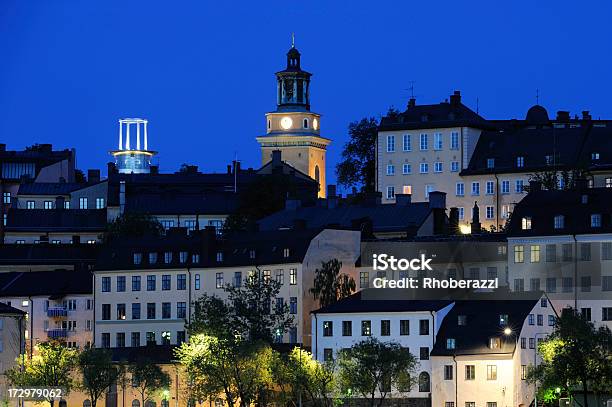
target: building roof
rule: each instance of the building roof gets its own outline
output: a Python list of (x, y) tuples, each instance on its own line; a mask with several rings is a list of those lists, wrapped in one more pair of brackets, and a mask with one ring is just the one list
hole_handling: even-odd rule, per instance
[(312, 311), (313, 314), (331, 314), (340, 313), (344, 314), (353, 313), (376, 313), (401, 312), (437, 311), (447, 306), (453, 302), (449, 300), (399, 300), (395, 299), (385, 300), (380, 300), (362, 299), (362, 295), (367, 296), (367, 291), (376, 290), (371, 288), (356, 292), (350, 296), (328, 306)]
[[(101, 245), (95, 244), (0, 244), (0, 265), (70, 265), (79, 266), (94, 263)], [(3, 274), (4, 273), (0, 273), (0, 278)]]
[(42, 182), (28, 182), (20, 184), (18, 192), (18, 195), (47, 195), (51, 196), (68, 195), (73, 192), (102, 182), (106, 182), (106, 180), (101, 180), (101, 181), (90, 183), (79, 183), (57, 182), (52, 183)]
[(209, 192), (192, 194), (169, 190), (161, 194), (151, 193), (127, 194), (125, 210), (128, 212), (142, 212), (153, 215), (175, 214), (194, 215), (200, 214), (213, 215), (227, 215), (235, 212), (238, 207), (239, 202), (238, 195), (232, 192)]
[[(245, 232), (235, 232), (223, 237), (216, 236), (214, 230), (206, 229), (188, 236), (183, 228), (174, 228), (166, 237), (145, 237), (135, 240), (116, 240), (103, 247), (96, 263), (95, 270), (156, 269), (164, 269), (194, 267), (201, 268), (243, 266), (253, 266), (275, 264), (302, 263), (312, 240), (322, 230)], [(149, 263), (148, 253), (157, 253), (157, 261), (153, 264)], [(134, 253), (142, 253), (142, 260), (140, 264), (134, 264)], [(172, 259), (169, 263), (165, 262), (165, 252), (172, 252)], [(181, 263), (179, 252), (187, 252), (186, 262)], [(193, 254), (198, 254), (199, 262), (193, 263)], [(222, 253), (222, 260), (218, 261), (217, 253)], [(254, 259), (250, 256), (254, 250)]]
[(91, 272), (87, 271), (57, 270), (51, 270), (49, 271), (39, 271), (17, 272), (2, 273), (0, 281), (0, 297), (19, 297), (40, 296), (61, 297), (72, 294), (93, 294), (93, 276)]
[(9, 316), (25, 316), (26, 312), (19, 309), (13, 307), (4, 303), (0, 302), (0, 315)]
[(363, 221), (368, 219), (371, 223), (373, 232), (406, 232), (410, 235), (415, 234), (431, 213), (431, 209), (428, 202), (420, 202), (401, 204), (347, 204), (333, 207), (328, 200), (316, 206), (299, 207), (295, 209), (290, 208), (280, 211), (262, 219), (258, 222), (261, 230), (275, 230), (295, 227), (296, 222), (305, 222), (306, 228), (320, 228), (329, 225), (336, 225), (343, 228), (351, 229), (360, 228)]
[[(508, 230), (508, 237), (584, 234), (612, 233), (612, 208), (610, 204), (612, 200), (612, 188), (579, 188), (570, 190), (533, 190), (515, 206)], [(598, 213), (601, 217), (601, 227), (591, 227), (591, 217), (590, 216)], [(555, 228), (555, 216), (563, 216), (563, 228)], [(522, 218), (530, 218), (531, 224), (530, 229), (522, 229)]]
[[(495, 300), (493, 295), (483, 294), (479, 300), (477, 296), (473, 299), (456, 301), (449, 313), (445, 317), (437, 334), (435, 343), (431, 352), (432, 356), (474, 355), (479, 354), (510, 354), (514, 352), (524, 322), (531, 311), (538, 303), (542, 293), (517, 293), (517, 295), (505, 294), (511, 296), (500, 300)], [(489, 345), (490, 338), (501, 338), (501, 348), (491, 349)], [(508, 315), (509, 324), (505, 326), (500, 326), (500, 318), (502, 314)], [(455, 339), (455, 349), (447, 349), (447, 342), (449, 338)], [(466, 315), (466, 325), (458, 325), (458, 315)], [(507, 326), (513, 330), (511, 335), (505, 335), (503, 331)]]
[(80, 231), (101, 232), (105, 229), (107, 222), (107, 218), (106, 209), (25, 209), (11, 208), (8, 213), (5, 231), (10, 232), (75, 232)]

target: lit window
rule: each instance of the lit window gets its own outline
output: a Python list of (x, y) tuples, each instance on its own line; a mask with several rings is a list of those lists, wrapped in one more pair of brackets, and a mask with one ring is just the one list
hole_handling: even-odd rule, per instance
[(410, 195), (412, 194), (412, 186), (410, 185), (404, 185), (402, 190), (403, 194)]
[(489, 169), (493, 169), (495, 165), (495, 159), (493, 158), (488, 158), (487, 161), (487, 168)]
[(449, 350), (457, 348), (456, 347), (456, 342), (454, 338), (447, 338), (446, 343), (446, 349), (450, 349)]
[(96, 198), (96, 209), (103, 209), (105, 206), (105, 199), (103, 198)]
[(554, 228), (557, 229), (563, 229), (564, 227), (564, 216), (562, 215), (556, 215), (554, 218)]
[(518, 245), (514, 246), (514, 262), (517, 263), (523, 263), (524, 261), (524, 246), (522, 245)]
[(88, 198), (84, 197), (80, 197), (82, 198), (79, 198), (79, 209), (88, 209)]
[(520, 168), (524, 167), (524, 157), (520, 156), (516, 158), (516, 165), (519, 169)]
[(599, 214), (592, 214), (591, 217), (591, 227), (596, 228), (602, 227), (601, 226), (601, 215)]
[(523, 217), (522, 219), (521, 226), (522, 230), (530, 230), (532, 227), (532, 222), (531, 217)]

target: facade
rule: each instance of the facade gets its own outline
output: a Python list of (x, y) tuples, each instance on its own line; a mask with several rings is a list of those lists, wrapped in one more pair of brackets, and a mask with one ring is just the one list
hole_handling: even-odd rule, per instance
[(501, 299), (477, 299), (466, 301), (457, 301), (446, 317), (437, 335), (436, 342), (431, 354), (432, 374), (432, 406), (483, 406), (492, 407), (515, 406), (528, 406), (534, 401), (534, 386), (526, 382), (525, 377), (528, 366), (541, 361), (536, 354), (536, 344), (552, 332), (554, 321), (557, 315), (547, 297), (536, 294), (529, 297), (519, 295)]
[(9, 369), (14, 366), (16, 360), (24, 348), (25, 342), (25, 312), (0, 302), (0, 396), (0, 400), (5, 401), (7, 397), (7, 390), (8, 384), (4, 373)]
[(448, 193), (448, 206), (458, 208), (462, 231), (470, 233), (470, 209), (476, 203), (481, 210), (481, 220), (483, 228), (499, 230), (505, 226), (516, 204), (525, 196), (528, 183), (534, 174), (558, 173), (563, 184), (569, 182), (573, 170), (584, 170), (593, 186), (612, 186), (612, 155), (607, 142), (612, 128), (608, 120), (592, 120), (587, 111), (579, 118), (569, 118), (569, 112), (558, 112), (557, 117), (551, 120), (543, 106), (536, 105), (530, 108), (524, 120), (485, 120), (461, 103), (459, 92), (455, 92), (448, 101), (435, 105), (417, 105), (412, 98), (405, 112), (383, 118), (380, 124), (377, 143), (377, 190), (383, 193), (386, 203), (393, 202), (396, 193), (411, 193), (414, 200), (426, 200), (430, 191), (438, 190)]
[(113, 347), (143, 346), (147, 344), (178, 344), (186, 339), (185, 326), (191, 315), (191, 304), (202, 294), (224, 296), (223, 287), (227, 284), (236, 286), (258, 271), (263, 278), (273, 278), (281, 282), (281, 290), (275, 304), (288, 305), (295, 322), (295, 329), (277, 338), (278, 342), (310, 344), (310, 327), (309, 312), (316, 307), (309, 292), (314, 276), (314, 271), (322, 262), (335, 258), (343, 262), (345, 272), (354, 275), (354, 265), (359, 255), (359, 232), (339, 230), (316, 230), (260, 232), (244, 232), (225, 238), (217, 237), (212, 227), (198, 233), (186, 234), (185, 229), (172, 230), (162, 239), (144, 239), (136, 243), (122, 242), (104, 249), (96, 268), (96, 346)]
[(301, 69), (300, 62), (301, 55), (293, 45), (287, 54), (287, 65), (285, 70), (276, 73), (277, 83), (277, 109), (266, 114), (266, 134), (256, 138), (261, 147), (262, 159), (263, 166), (273, 159), (272, 154), (274, 150), (281, 150), (286, 163), (315, 180), (319, 184), (318, 196), (324, 199), (326, 182), (326, 149), (332, 140), (320, 136), (320, 115), (310, 111), (310, 80), (311, 74)]
[(585, 183), (575, 189), (563, 191), (552, 191), (542, 190), (538, 183), (533, 183), (530, 193), (517, 205), (508, 231), (509, 271), (510, 288), (515, 291), (545, 290), (558, 310), (570, 306), (581, 312), (584, 317), (598, 325), (604, 324), (612, 329), (612, 224), (609, 203), (612, 198), (612, 188), (588, 188)]

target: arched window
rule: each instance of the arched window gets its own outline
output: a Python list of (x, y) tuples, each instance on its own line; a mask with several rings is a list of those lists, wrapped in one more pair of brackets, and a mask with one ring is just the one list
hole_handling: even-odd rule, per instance
[(83, 402), (83, 407), (91, 407), (91, 401), (89, 399), (85, 399)]
[(271, 127), (271, 120), (268, 120), (267, 125), (268, 129), (272, 128)]
[(430, 377), (428, 373), (426, 372), (421, 372), (419, 376), (419, 392), (429, 392), (430, 390)]
[(305, 118), (303, 120), (303, 128), (307, 129), (308, 127), (308, 120), (309, 119)]
[(136, 399), (135, 398), (132, 402), (132, 407), (140, 407), (140, 401)]
[(314, 175), (315, 180), (319, 183), (320, 181), (320, 171), (318, 166), (319, 165), (315, 166), (315, 170)]

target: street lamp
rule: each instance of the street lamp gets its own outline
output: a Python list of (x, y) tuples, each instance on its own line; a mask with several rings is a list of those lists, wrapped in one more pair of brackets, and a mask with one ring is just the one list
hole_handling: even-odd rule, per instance
[(508, 336), (512, 334), (512, 329), (510, 327), (506, 327), (503, 332), (504, 332), (505, 335)]

